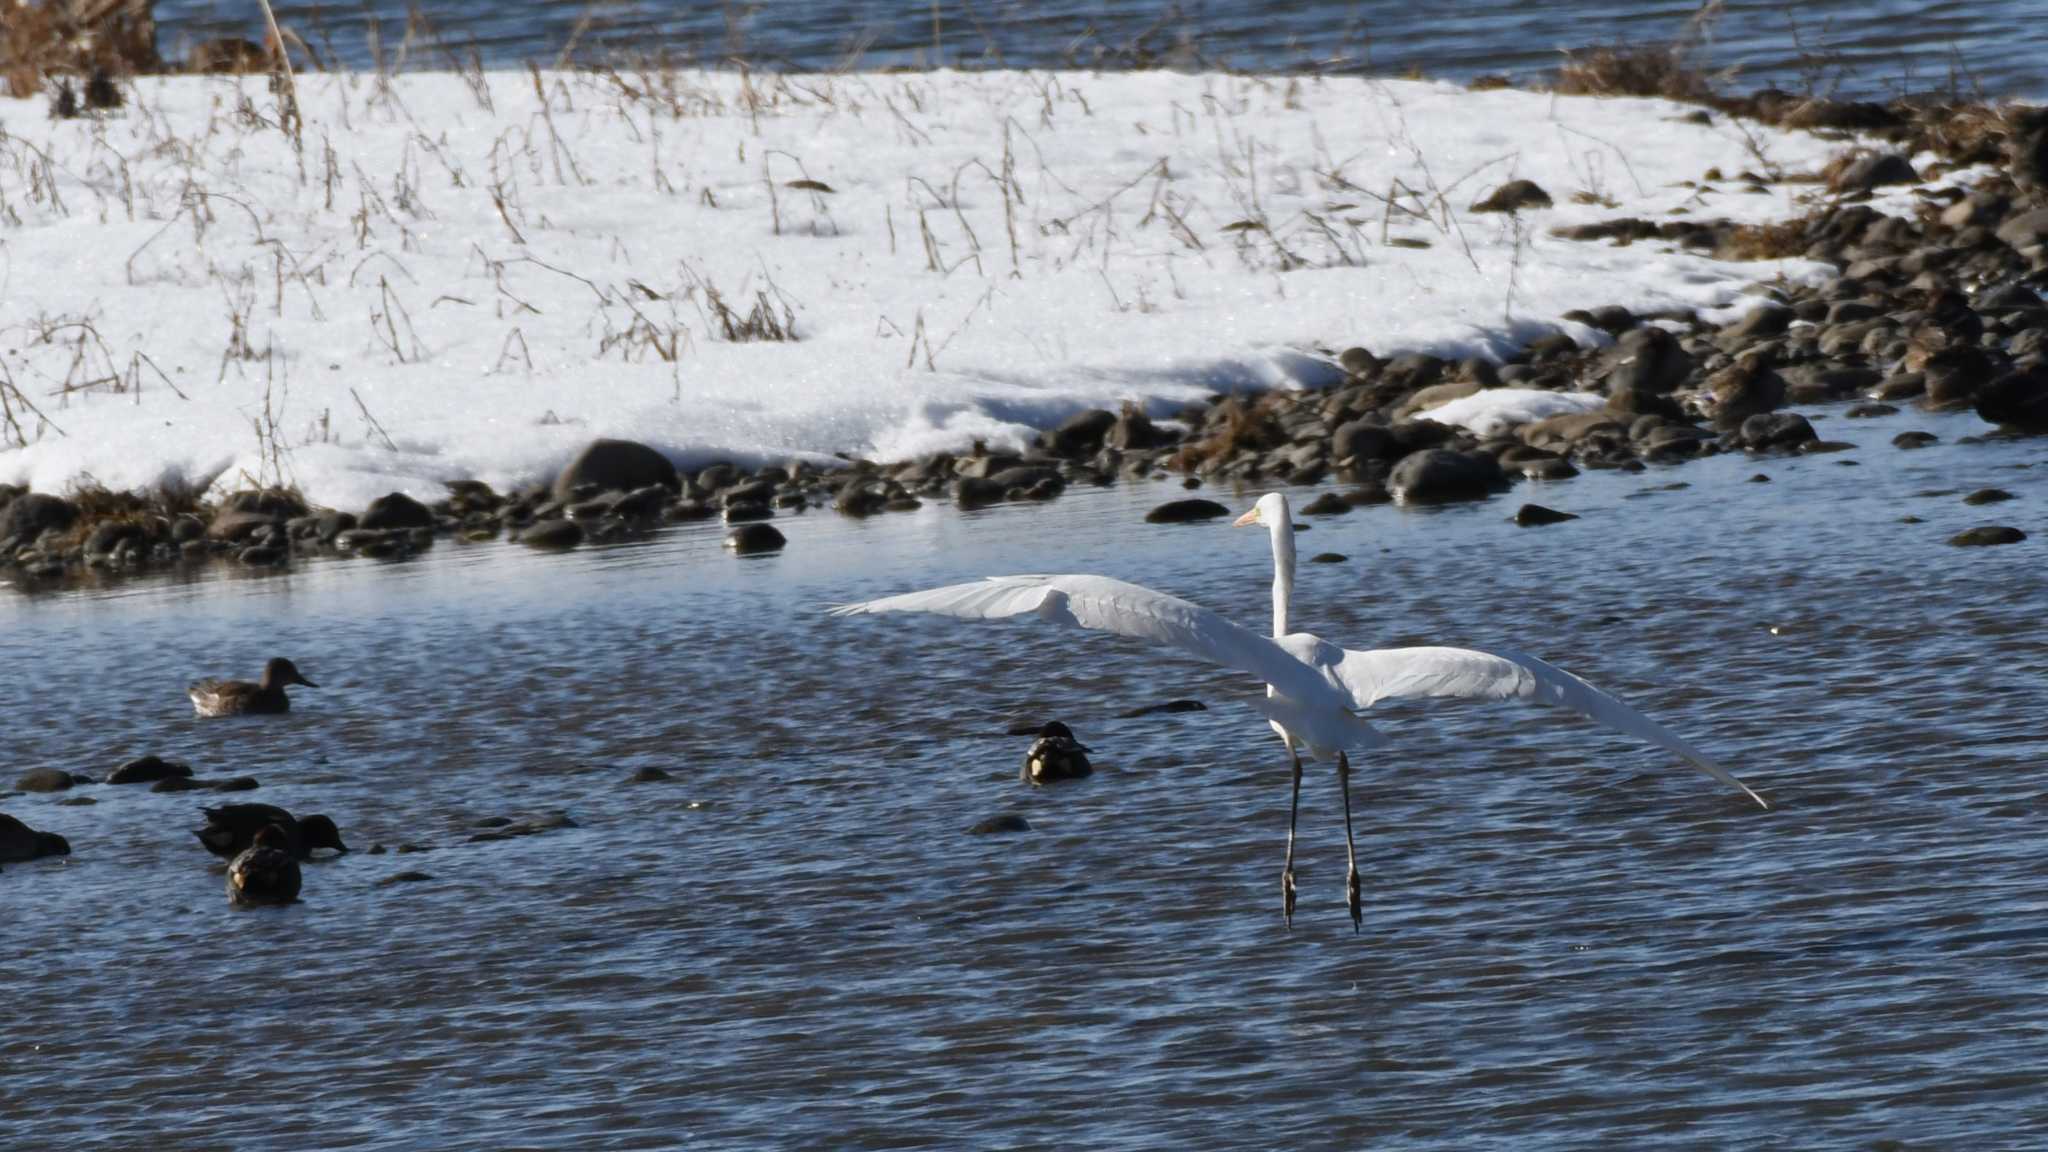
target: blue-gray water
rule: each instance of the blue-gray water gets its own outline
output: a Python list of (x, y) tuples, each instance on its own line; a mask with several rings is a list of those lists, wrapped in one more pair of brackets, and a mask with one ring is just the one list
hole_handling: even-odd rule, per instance
[[(1126, 641), (1032, 624), (822, 615), (824, 603), (1003, 571), (1103, 571), (1187, 595), (1256, 626), (1269, 607), (1264, 533), (1140, 522), (1171, 485), (1075, 491), (1049, 507), (785, 518), (786, 553), (743, 561), (721, 551), (711, 524), (561, 556), (447, 541), (412, 562), (321, 561), (270, 577), (135, 582), (63, 597), (0, 592), (0, 765), (95, 773), (146, 750), (264, 782), (249, 798), (334, 815), (356, 853), (309, 866), (300, 906), (232, 913), (217, 865), (189, 835), (211, 795), (83, 785), (91, 807), (13, 796), (0, 808), (71, 839), (76, 854), (0, 873), (8, 956), (0, 968), (0, 1127), (10, 1148), (761, 1148), (766, 1147), (2041, 1148), (2048, 1139), (2048, 912), (2040, 832), (2048, 801), (2040, 441), (1952, 446), (1974, 417), (1841, 420), (1822, 429), (1863, 446), (1852, 454), (1597, 474), (1440, 512), (1378, 507), (1315, 523), (1301, 544), (1350, 559), (1302, 566), (1297, 624), (1349, 645), (1516, 642), (1623, 693), (1726, 760), (1778, 805), (1768, 814), (1663, 755), (1534, 706), (1400, 706), (1376, 714), (1393, 743), (1357, 774), (1365, 933), (1344, 915), (1341, 807), (1327, 769), (1304, 785), (1300, 909), (1291, 935), (1278, 922), (1288, 771), (1238, 678)], [(195, 675), (249, 672), (286, 653), (315, 681), (288, 717), (199, 722), (181, 695)], [(1033, 792), (1018, 783), (1014, 717), (1065, 718), (1105, 765), (1091, 781)], [(467, 843), (479, 819), (560, 811), (579, 825), (505, 843)], [(2007, 548), (1951, 549), (1946, 536), (1985, 521), (2020, 525), (2036, 538)], [(1505, 519), (1526, 498), (1584, 514), (1576, 523), (1522, 531)], [(1189, 695), (1211, 711), (1116, 721), (1121, 708)], [(999, 811), (1027, 815), (1031, 833), (977, 838), (964, 829)], [(1944, 444), (1907, 454), (1888, 444), (1902, 427), (1931, 427)], [(1991, 484), (2020, 498), (1972, 509), (1960, 495)], [(676, 779), (627, 786), (641, 766)], [(406, 868), (432, 880), (378, 888)]]
[[(1202, 0), (1081, 3), (1074, 0), (945, 0), (937, 4), (896, 0), (792, 0), (685, 4), (656, 0), (372, 0), (345, 5), (279, 0), (278, 17), (335, 62), (359, 66), (372, 62), (374, 42), (387, 62), (441, 68), (474, 46), (488, 63), (551, 62), (568, 49), (589, 59), (615, 49), (639, 55), (666, 53), (681, 63), (745, 57), (765, 66), (811, 70), (848, 66), (1132, 66), (1139, 63), (1402, 73), (1410, 69), (1451, 79), (1501, 71), (1531, 79), (1555, 67), (1564, 49), (1616, 43), (1659, 44), (1673, 40), (1700, 5), (1694, 0), (1466, 0), (1424, 5), (1402, 0), (1293, 0), (1254, 4)], [(1771, 84), (1797, 91), (1874, 95), (1904, 88), (1949, 87), (2018, 96), (2048, 94), (2048, 27), (2035, 0), (1727, 0), (1697, 60), (1711, 70), (1737, 68), (1737, 89)], [(226, 33), (260, 39), (260, 10), (252, 0), (157, 0), (165, 51), (182, 56), (182, 44)], [(407, 44), (408, 12), (417, 8), (439, 39), (423, 29)]]

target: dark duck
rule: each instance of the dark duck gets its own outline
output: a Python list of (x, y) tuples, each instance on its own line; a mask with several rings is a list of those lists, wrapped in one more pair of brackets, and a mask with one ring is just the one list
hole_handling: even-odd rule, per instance
[(284, 829), (274, 824), (259, 830), (249, 848), (234, 858), (228, 867), (226, 885), (231, 903), (240, 906), (286, 905), (296, 901), (301, 887), (300, 866), (288, 849), (288, 838)]
[(1022, 779), (1034, 785), (1041, 785), (1050, 781), (1084, 778), (1092, 774), (1092, 767), (1086, 754), (1090, 749), (1077, 741), (1068, 727), (1061, 722), (1051, 721), (1041, 727), (1023, 762)]
[(265, 828), (276, 827), (284, 838), (281, 847), (297, 860), (307, 860), (314, 849), (329, 848), (341, 853), (348, 852), (333, 821), (325, 815), (313, 814), (300, 818), (281, 808), (271, 805), (250, 803), (227, 805), (202, 809), (208, 824), (193, 833), (209, 852), (219, 857), (231, 859), (247, 850)]

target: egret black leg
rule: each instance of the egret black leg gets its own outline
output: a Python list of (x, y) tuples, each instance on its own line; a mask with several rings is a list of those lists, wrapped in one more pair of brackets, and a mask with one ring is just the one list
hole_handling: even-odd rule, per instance
[(1357, 867), (1349, 795), (1350, 768), (1347, 755), (1340, 751), (1338, 762), (1338, 772), (1343, 792), (1346, 827), (1347, 852), (1349, 860), (1347, 884), (1347, 904), (1356, 932), (1362, 931), (1362, 894), (1360, 877)]
[(1289, 748), (1292, 770), (1292, 800), (1290, 808), (1290, 822), (1282, 881), (1283, 895), (1283, 916), (1287, 927), (1291, 930), (1291, 920), (1296, 904), (1296, 888), (1293, 867), (1296, 825), (1303, 768), (1299, 756), (1290, 743)]

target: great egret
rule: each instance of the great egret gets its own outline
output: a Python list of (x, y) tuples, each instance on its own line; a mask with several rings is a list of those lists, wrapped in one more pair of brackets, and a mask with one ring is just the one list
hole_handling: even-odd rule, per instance
[(1168, 644), (1209, 662), (1251, 673), (1267, 683), (1266, 698), (1249, 702), (1267, 718), (1289, 752), (1294, 782), (1283, 881), (1283, 916), (1290, 926), (1295, 903), (1293, 856), (1304, 750), (1315, 761), (1335, 760), (1344, 796), (1348, 856), (1347, 902), (1356, 931), (1362, 923), (1362, 896), (1351, 823), (1348, 749), (1378, 747), (1384, 739), (1359, 713), (1381, 699), (1435, 697), (1538, 700), (1571, 709), (1607, 726), (1658, 745), (1769, 809), (1765, 799), (1677, 735), (1589, 683), (1536, 657), (1510, 650), (1486, 651), (1436, 646), (1360, 651), (1342, 649), (1311, 634), (1287, 631), (1295, 565), (1294, 532), (1286, 496), (1272, 492), (1235, 523), (1268, 527), (1275, 561), (1273, 637), (1263, 637), (1188, 601), (1120, 580), (1094, 575), (1023, 575), (999, 577), (836, 607), (835, 616), (891, 612), (927, 612), (964, 618), (1004, 618), (1023, 615)]

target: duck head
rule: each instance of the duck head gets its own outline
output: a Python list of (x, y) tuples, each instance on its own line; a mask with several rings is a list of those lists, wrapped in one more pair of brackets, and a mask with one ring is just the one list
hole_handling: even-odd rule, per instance
[(1060, 721), (1050, 721), (1043, 725), (1037, 733), (1039, 739), (1055, 739), (1062, 740), (1085, 752), (1093, 749), (1078, 743), (1071, 730)]
[(325, 815), (313, 814), (300, 819), (299, 830), (303, 846), (309, 850), (316, 848), (331, 848), (341, 853), (350, 851), (342, 841), (335, 823)]
[(315, 683), (304, 677), (290, 660), (283, 658), (273, 658), (267, 662), (264, 668), (261, 685), (267, 689), (275, 689), (290, 685), (300, 685), (308, 687), (319, 687)]

